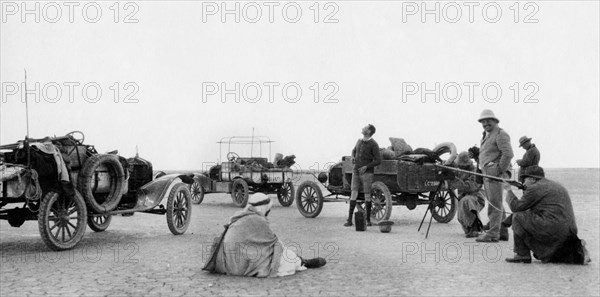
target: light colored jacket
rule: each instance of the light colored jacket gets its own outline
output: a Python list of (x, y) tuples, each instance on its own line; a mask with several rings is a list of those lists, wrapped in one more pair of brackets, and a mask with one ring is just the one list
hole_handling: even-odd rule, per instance
[(514, 156), (510, 140), (510, 136), (502, 129), (497, 127), (492, 131), (490, 132), (482, 139), (481, 144), (479, 158), (479, 163), (483, 168), (492, 162), (498, 165), (499, 173), (500, 174), (507, 171), (510, 167), (511, 160)]

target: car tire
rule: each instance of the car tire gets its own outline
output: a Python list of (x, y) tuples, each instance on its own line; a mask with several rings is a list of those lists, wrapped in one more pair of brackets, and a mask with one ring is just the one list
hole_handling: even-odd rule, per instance
[(205, 192), (200, 181), (196, 178), (194, 178), (194, 180), (192, 184), (190, 184), (190, 191), (193, 204), (201, 204), (203, 200), (205, 193)]
[(87, 211), (86, 205), (84, 200), (79, 192), (75, 189), (73, 197), (69, 198), (64, 194), (60, 194), (52, 191), (45, 194), (41, 201), (38, 216), (38, 228), (43, 241), (50, 248), (57, 251), (70, 249), (77, 245), (83, 237), (86, 229)]
[[(78, 180), (78, 188), (82, 195), (88, 207), (95, 213), (104, 213), (115, 209), (121, 200), (125, 183), (125, 175), (123, 167), (117, 156), (105, 154), (97, 154), (88, 158), (84, 165), (82, 170), (79, 175)], [(108, 169), (111, 181), (109, 193), (104, 197), (95, 193), (97, 185), (96, 178), (96, 172), (102, 165)]]
[(249, 187), (246, 181), (240, 178), (234, 180), (232, 187), (231, 196), (234, 204), (239, 207), (245, 207), (248, 201), (249, 195)]
[(191, 218), (192, 208), (192, 203), (191, 196), (188, 185), (182, 183), (178, 183), (173, 186), (168, 196), (167, 205), (167, 210), (166, 214), (167, 218), (167, 223), (170, 230), (174, 235), (181, 235), (188, 229)]
[(102, 232), (106, 230), (110, 224), (112, 219), (112, 215), (94, 216), (90, 216), (88, 215), (87, 221), (87, 225), (95, 232)]

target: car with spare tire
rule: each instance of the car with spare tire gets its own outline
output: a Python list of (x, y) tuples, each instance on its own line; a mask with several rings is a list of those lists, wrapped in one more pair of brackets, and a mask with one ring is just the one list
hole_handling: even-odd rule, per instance
[(11, 226), (20, 227), (25, 221), (32, 220), (38, 221), (39, 232), (45, 244), (51, 249), (62, 250), (73, 248), (83, 238), (87, 224), (94, 232), (101, 232), (107, 229), (114, 215), (120, 214), (125, 215), (141, 212), (166, 215), (167, 225), (172, 234), (179, 235), (185, 233), (190, 223), (192, 207), (189, 186), (193, 180), (191, 175), (154, 173), (151, 162), (137, 156), (130, 158), (121, 157), (116, 150), (105, 154), (98, 153), (93, 145), (84, 144), (85, 135), (81, 132), (75, 131), (62, 136), (37, 139), (26, 138), (15, 143), (0, 146), (0, 219), (8, 221)]

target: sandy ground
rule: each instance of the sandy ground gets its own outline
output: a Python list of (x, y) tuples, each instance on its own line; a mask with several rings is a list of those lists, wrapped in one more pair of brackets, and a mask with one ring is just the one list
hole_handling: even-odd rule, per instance
[(427, 206), (420, 206), (411, 211), (402, 206), (393, 207), (392, 218), (395, 224), (391, 233), (380, 233), (377, 227), (371, 227), (365, 233), (342, 227), (347, 211), (347, 203), (326, 203), (319, 218), (307, 219), (300, 215), (295, 205), (285, 208), (276, 203), (269, 217), (273, 229), (280, 238), (304, 257), (322, 256), (329, 261), (323, 268), (304, 271), (290, 277), (267, 279), (232, 277), (211, 274), (201, 271), (213, 238), (219, 235), (228, 217), (239, 209), (232, 205), (230, 196), (225, 194), (208, 194), (201, 205), (194, 205), (191, 226), (183, 236), (170, 235), (164, 216), (139, 213), (131, 217), (116, 216), (106, 232), (95, 233), (88, 229), (84, 238), (74, 250), (52, 253), (42, 242), (35, 222), (27, 222), (20, 228), (11, 228), (5, 220), (0, 222), (0, 296), (37, 295), (85, 296), (112, 295), (232, 296), (237, 295), (357, 295), (364, 296), (405, 295), (541, 296), (574, 295), (600, 296), (599, 241), (599, 169), (579, 170), (549, 170), (547, 176), (563, 183), (570, 191), (577, 217), (580, 237), (586, 240), (593, 262), (585, 266), (546, 264), (536, 261), (531, 264), (507, 264), (503, 259), (512, 255), (512, 241), (486, 244), (464, 238), (456, 219), (447, 224), (432, 223), (428, 240), (417, 228)]

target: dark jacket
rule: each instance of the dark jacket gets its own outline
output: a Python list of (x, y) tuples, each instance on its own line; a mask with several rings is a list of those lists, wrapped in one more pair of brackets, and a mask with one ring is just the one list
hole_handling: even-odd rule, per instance
[[(461, 198), (467, 195), (472, 195), (477, 197), (479, 202), (484, 205), (485, 201), (483, 197), (482, 186), (476, 182), (476, 176), (471, 174), (465, 173), (459, 173), (454, 180), (450, 181), (450, 188), (457, 189), (459, 198)], [(475, 168), (471, 165), (472, 166), (459, 168), (460, 169), (475, 172)]]
[(374, 167), (380, 164), (382, 159), (379, 151), (379, 147), (376, 141), (372, 138), (365, 142), (362, 138), (358, 140), (352, 152), (352, 156), (355, 160), (354, 169), (357, 170), (365, 165), (367, 168), (367, 172), (373, 173)]
[(561, 185), (553, 181), (546, 179), (541, 179), (523, 191), (523, 196), (519, 200), (510, 190), (506, 199), (513, 213), (513, 223), (512, 227), (515, 234), (523, 238), (524, 242), (537, 258), (543, 261), (550, 261), (568, 239), (577, 235), (577, 227), (570, 197), (566, 189)]
[(517, 161), (517, 164), (523, 169), (530, 166), (535, 165), (539, 165), (540, 157), (540, 153), (535, 144), (532, 144), (530, 148), (526, 150), (526, 151), (523, 157), (520, 161)]

